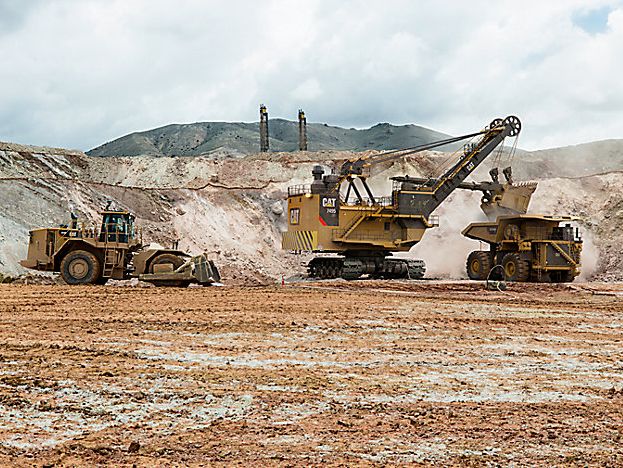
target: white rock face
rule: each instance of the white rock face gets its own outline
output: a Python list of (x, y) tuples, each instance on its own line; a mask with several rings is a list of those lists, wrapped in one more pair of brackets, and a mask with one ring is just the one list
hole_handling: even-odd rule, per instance
[[(372, 154), (343, 152), (267, 153), (234, 158), (185, 157), (181, 158), (129, 157), (90, 158), (81, 152), (0, 144), (0, 271), (12, 274), (25, 272), (18, 262), (26, 256), (29, 229), (68, 223), (70, 207), (84, 219), (98, 221), (98, 211), (110, 201), (135, 213), (145, 242), (155, 242), (166, 246), (179, 239), (180, 247), (195, 255), (206, 251), (217, 261), (226, 278), (242, 282), (265, 282), (304, 273), (307, 259), (281, 251), (281, 232), (286, 230), (285, 197), (289, 185), (310, 183), (312, 167), (317, 164), (336, 167), (345, 159)], [(604, 167), (599, 158), (589, 157), (590, 144), (569, 152), (570, 163), (562, 148), (532, 153), (518, 152), (514, 159), (513, 169), (517, 180), (534, 175), (538, 166), (539, 187), (533, 198), (531, 213), (582, 215), (586, 241), (585, 275), (611, 280), (623, 280), (623, 258), (620, 247), (623, 236), (619, 227), (623, 224), (623, 182), (617, 172), (601, 173)], [(480, 245), (461, 236), (460, 232), (468, 223), (483, 219), (479, 207), (479, 194), (456, 191), (436, 212), (440, 217), (440, 227), (427, 232), (422, 242), (405, 256), (426, 259), (429, 275), (443, 277), (463, 277), (466, 255)], [(429, 176), (451, 156), (447, 153), (428, 152), (372, 167), (370, 186), (377, 195), (390, 195), (391, 177), (397, 175)], [(474, 176), (473, 180), (485, 180), (492, 161), (487, 160)], [(607, 147), (616, 153), (612, 158), (622, 161), (623, 146), (610, 142)], [(576, 178), (556, 178), (580, 165), (582, 173)]]

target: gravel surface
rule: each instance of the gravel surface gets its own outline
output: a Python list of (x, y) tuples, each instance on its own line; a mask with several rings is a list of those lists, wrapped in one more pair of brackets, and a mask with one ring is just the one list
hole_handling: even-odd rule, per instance
[(451, 465), (623, 465), (623, 348), (623, 288), (620, 284), (548, 285), (512, 285), (506, 293), (484, 291), (482, 284), (463, 282), (334, 282), (288, 284), (284, 287), (163, 288), (0, 285), (0, 465), (120, 465), (157, 466), (213, 464), (272, 465), (421, 463)]

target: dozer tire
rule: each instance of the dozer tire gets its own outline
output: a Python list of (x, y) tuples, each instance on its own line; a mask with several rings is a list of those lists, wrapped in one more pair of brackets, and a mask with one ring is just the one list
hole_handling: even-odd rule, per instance
[(502, 262), (502, 267), (504, 271), (504, 280), (511, 282), (527, 282), (530, 276), (530, 265), (528, 261), (521, 259), (520, 254), (512, 252), (514, 253), (509, 253), (504, 256)]
[(491, 270), (493, 264), (491, 252), (486, 251), (472, 251), (467, 258), (466, 266), (468, 277), (472, 280), (486, 280)]
[(154, 273), (154, 266), (160, 264), (173, 264), (173, 270), (175, 270), (181, 266), (185, 263), (184, 259), (174, 254), (167, 253), (163, 253), (155, 256), (151, 261), (148, 269), (148, 273)]
[(75, 250), (68, 253), (62, 260), (60, 266), (60, 273), (62, 278), (67, 284), (72, 285), (94, 284), (99, 281), (101, 274), (101, 264), (97, 257), (92, 253), (84, 250)]

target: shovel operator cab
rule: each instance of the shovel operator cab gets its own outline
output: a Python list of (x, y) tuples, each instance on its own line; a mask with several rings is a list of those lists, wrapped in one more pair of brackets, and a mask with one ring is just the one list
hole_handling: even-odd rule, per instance
[[(26, 268), (42, 271), (58, 272), (66, 283), (71, 285), (90, 284), (105, 284), (110, 278), (119, 280), (134, 277), (160, 285), (182, 286), (194, 282), (207, 283), (219, 281), (218, 271), (213, 262), (203, 255), (191, 258), (189, 254), (176, 249), (146, 249), (142, 243), (142, 235), (138, 233), (134, 225), (134, 216), (126, 211), (105, 210), (101, 214), (102, 218), (99, 228), (79, 222), (76, 216), (72, 214), (70, 224), (52, 228), (41, 228), (30, 231), (30, 235), (27, 259), (19, 263)], [(198, 269), (202, 270), (201, 281), (197, 279)]]
[[(337, 174), (325, 174), (321, 166), (315, 166), (312, 171), (313, 181), (310, 185), (291, 186), (288, 191), (288, 231), (283, 233), (282, 248), (297, 253), (306, 252), (338, 254), (313, 258), (308, 265), (309, 277), (355, 279), (365, 275), (372, 278), (423, 278), (425, 271), (424, 261), (420, 260), (391, 257), (394, 252), (407, 252), (421, 240), (426, 230), (437, 225), (439, 220), (432, 213), (501, 143), (508, 137), (517, 136), (522, 128), (518, 117), (510, 116), (504, 119), (496, 119), (481, 131), (402, 150), (396, 150), (346, 161)], [(391, 178), (392, 190), (389, 196), (376, 197), (368, 184), (369, 168), (376, 164), (390, 162), (418, 152), (460, 142), (469, 139), (473, 140), (452, 156), (451, 166), (437, 176), (423, 179), (408, 176)]]

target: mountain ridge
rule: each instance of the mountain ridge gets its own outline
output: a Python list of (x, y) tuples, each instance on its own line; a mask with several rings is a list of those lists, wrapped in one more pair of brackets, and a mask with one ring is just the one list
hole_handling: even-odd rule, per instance
[[(170, 124), (149, 130), (132, 133), (103, 144), (86, 152), (90, 156), (106, 157), (111, 156), (197, 156), (209, 154), (219, 150), (242, 155), (257, 153), (259, 149), (259, 122), (196, 122), (187, 124)], [(309, 123), (307, 127), (309, 151), (338, 150), (360, 151), (371, 150), (386, 150), (414, 146), (448, 138), (446, 134), (414, 124), (398, 125), (380, 123), (364, 129), (346, 128), (320, 123)], [(276, 118), (269, 121), (270, 150), (277, 152), (289, 152), (298, 150), (298, 122)], [(456, 143), (440, 149), (452, 150), (457, 148)]]

